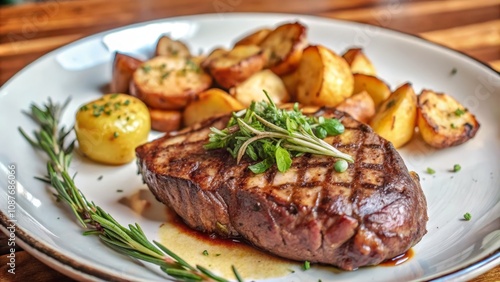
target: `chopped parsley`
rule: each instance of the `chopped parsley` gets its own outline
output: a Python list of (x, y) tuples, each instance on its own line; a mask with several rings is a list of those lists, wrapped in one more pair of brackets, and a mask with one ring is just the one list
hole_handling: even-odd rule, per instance
[(146, 73), (150, 73), (148, 72), (152, 70), (150, 69), (152, 69), (150, 65), (144, 65), (140, 68)]
[(470, 213), (468, 212), (464, 214), (463, 217), (465, 221), (470, 221), (472, 217)]
[(433, 175), (431, 174), (435, 174), (436, 171), (433, 169), (429, 167), (427, 167), (426, 171), (427, 173)]
[(310, 262), (306, 260), (303, 265), (303, 269), (306, 270), (310, 269)]
[(207, 250), (205, 250), (201, 253), (205, 256), (208, 256), (209, 254)]
[(454, 111), (454, 114), (459, 117), (465, 114), (465, 110), (458, 108)]
[(459, 164), (455, 164), (452, 171), (455, 172), (457, 172), (461, 170), (461, 166)]

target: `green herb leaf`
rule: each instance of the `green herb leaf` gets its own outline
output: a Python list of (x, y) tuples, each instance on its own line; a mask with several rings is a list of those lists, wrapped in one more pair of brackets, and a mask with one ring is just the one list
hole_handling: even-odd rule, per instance
[(431, 174), (435, 174), (435, 170), (429, 167), (426, 169), (426, 171), (427, 173), (433, 175)]
[(454, 111), (454, 114), (459, 117), (465, 114), (465, 110), (458, 108)]
[(255, 173), (262, 173), (275, 163), (279, 171), (283, 172), (289, 169), (292, 163), (291, 156), (299, 156), (305, 153), (309, 153), (328, 156), (343, 159), (349, 162), (355, 161), (351, 156), (340, 151), (322, 139), (326, 137), (342, 134), (345, 130), (344, 126), (339, 120), (330, 118), (305, 116), (299, 109), (297, 103), (292, 110), (279, 109), (265, 91), (268, 101), (252, 102), (249, 108), (235, 113), (229, 121), (226, 128), (221, 130), (212, 128), (209, 137), (209, 142), (203, 146), (206, 150), (221, 149), (226, 149), (239, 163), (244, 156), (258, 162), (248, 167)]
[(461, 166), (459, 164), (455, 164), (453, 168), (453, 172), (457, 172), (461, 170)]
[(257, 174), (265, 172), (269, 168), (273, 165), (273, 163), (271, 159), (266, 159), (262, 161), (253, 165), (251, 165), (248, 167), (253, 173)]
[(463, 215), (465, 221), (470, 221), (472, 218), (471, 214), (468, 212)]
[(278, 169), (280, 172), (284, 172), (288, 170), (292, 164), (292, 160), (288, 151), (279, 146), (276, 148), (275, 155), (276, 161)]

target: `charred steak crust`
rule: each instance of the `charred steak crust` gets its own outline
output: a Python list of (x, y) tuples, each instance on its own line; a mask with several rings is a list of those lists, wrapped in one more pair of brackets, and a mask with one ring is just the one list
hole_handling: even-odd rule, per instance
[(275, 167), (262, 174), (254, 175), (247, 167), (252, 163), (246, 160), (237, 165), (234, 159), (224, 150), (207, 151), (203, 148), (211, 126), (224, 128), (230, 116), (214, 118), (192, 129), (173, 136), (166, 136), (143, 145), (136, 149), (138, 165), (144, 180), (157, 199), (171, 207), (190, 227), (205, 232), (227, 237), (241, 236), (253, 244), (276, 255), (290, 259), (331, 264), (349, 271), (365, 265), (374, 265), (404, 252), (420, 241), (426, 231), (427, 214), (425, 198), (416, 173), (409, 173), (402, 159), (391, 143), (380, 137), (368, 126), (355, 120), (346, 114), (326, 107), (315, 114), (339, 118), (347, 129), (343, 134), (325, 139), (338, 149), (353, 156), (355, 160), (343, 174), (335, 172), (333, 158), (307, 154), (293, 159), (293, 163), (289, 171), (280, 174)]

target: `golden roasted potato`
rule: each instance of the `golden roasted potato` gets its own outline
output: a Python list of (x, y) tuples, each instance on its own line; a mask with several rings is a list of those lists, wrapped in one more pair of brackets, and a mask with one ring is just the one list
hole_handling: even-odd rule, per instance
[(130, 88), (131, 94), (137, 97), (153, 108), (165, 110), (178, 110), (183, 108), (199, 93), (207, 89), (211, 86), (212, 78), (202, 70), (198, 64), (189, 58), (159, 56), (143, 63), (134, 73)]
[(265, 28), (254, 31), (253, 33), (252, 33), (238, 40), (234, 45), (234, 46), (247, 45), (259, 45), (262, 41), (271, 31), (271, 29)]
[(76, 114), (75, 126), (74, 126), (80, 150), (84, 155), (93, 160), (101, 163), (117, 165), (127, 163), (131, 161), (135, 158), (135, 148), (143, 143), (147, 141), (148, 135), (150, 131), (150, 118), (148, 110), (146, 106), (143, 102), (136, 98), (126, 94), (107, 94), (101, 98), (81, 106)]
[(180, 128), (182, 120), (182, 111), (166, 110), (161, 110), (150, 108), (149, 107), (149, 111), (151, 120), (151, 128), (154, 130), (164, 132), (176, 131)]
[(357, 73), (369, 75), (376, 76), (376, 70), (374, 66), (371, 62), (363, 52), (361, 48), (351, 48), (344, 53), (343, 57), (349, 65), (353, 74)]
[(232, 50), (224, 52), (220, 51), (211, 54), (202, 64), (220, 86), (227, 89), (237, 85), (259, 71), (263, 69), (266, 61), (263, 50), (259, 47), (255, 45), (241, 45), (233, 48)]
[(180, 41), (171, 39), (168, 35), (164, 35), (159, 38), (157, 43), (155, 52), (156, 56), (163, 56), (180, 57), (187, 58), (191, 56), (189, 49), (186, 44)]
[(346, 112), (356, 119), (364, 123), (368, 123), (375, 114), (375, 105), (372, 98), (365, 90), (361, 92), (353, 95), (345, 100), (336, 107), (339, 110)]
[(266, 69), (256, 73), (240, 84), (235, 87), (230, 89), (230, 94), (244, 106), (246, 107), (250, 106), (251, 102), (254, 101), (258, 102), (267, 99), (263, 91), (264, 89), (274, 102), (276, 104), (281, 104), (290, 101), (290, 97), (282, 80), (270, 70)]
[(129, 93), (129, 88), (131, 79), (134, 72), (143, 62), (143, 61), (122, 53), (116, 52), (114, 58), (112, 69), (112, 79), (110, 85), (110, 91), (113, 93)]
[(444, 148), (461, 144), (474, 137), (480, 126), (474, 115), (465, 108), (457, 101), (453, 98), (443, 93), (436, 93), (431, 90), (423, 90), (418, 98), (418, 113), (417, 124), (421, 135), (424, 141), (430, 145), (437, 148)]
[(298, 80), (297, 73), (296, 71), (287, 74), (280, 77), (282, 80), (287, 90), (287, 91), (291, 98), (291, 100), (296, 100), (296, 96)]
[(353, 93), (355, 94), (360, 92), (365, 91), (371, 96), (375, 104), (376, 109), (390, 96), (391, 92), (390, 88), (386, 83), (374, 76), (357, 73), (353, 74), (354, 80), (354, 88)]
[(307, 46), (306, 31), (306, 27), (297, 22), (295, 23), (289, 23), (279, 26), (268, 34), (262, 41), (259, 46), (263, 48), (267, 58), (266, 68), (270, 69), (278, 75), (285, 75), (295, 70), (299, 64), (303, 49)]
[(184, 109), (183, 116), (183, 120), (184, 126), (191, 126), (197, 123), (214, 116), (240, 110), (244, 108), (242, 104), (232, 97), (226, 92), (220, 89), (215, 88), (211, 88), (199, 94), (197, 99), (193, 101)]
[(378, 134), (392, 143), (395, 148), (399, 148), (411, 140), (415, 130), (417, 113), (417, 98), (412, 87), (408, 82), (395, 90), (385, 102), (381, 106), (376, 114), (371, 121), (370, 125), (374, 130)]
[(296, 97), (297, 101), (305, 105), (330, 106), (336, 106), (342, 102), (353, 94), (353, 76), (347, 64), (343, 58), (337, 55), (332, 51), (323, 46), (317, 45), (313, 45), (305, 48), (297, 72), (298, 81), (297, 86), (297, 93)]

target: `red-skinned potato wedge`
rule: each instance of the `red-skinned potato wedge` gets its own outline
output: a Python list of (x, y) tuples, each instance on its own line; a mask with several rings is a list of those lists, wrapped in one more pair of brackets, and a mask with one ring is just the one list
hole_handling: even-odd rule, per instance
[(266, 69), (256, 73), (240, 84), (230, 89), (230, 94), (244, 106), (249, 107), (252, 101), (258, 102), (263, 100), (268, 101), (263, 90), (266, 91), (275, 104), (281, 104), (290, 101), (290, 97), (282, 80), (274, 73), (270, 70)]
[(351, 48), (344, 53), (343, 57), (349, 65), (351, 69), (352, 73), (359, 73), (369, 75), (376, 76), (376, 70), (374, 66), (368, 58), (363, 52), (361, 48)]
[(165, 56), (180, 57), (187, 58), (191, 56), (189, 49), (186, 44), (181, 41), (171, 39), (168, 35), (164, 35), (159, 38), (157, 43), (155, 52), (156, 56)]
[(122, 53), (116, 52), (114, 58), (112, 69), (112, 79), (110, 85), (110, 93), (130, 93), (129, 88), (131, 79), (134, 72), (144, 61), (138, 59)]
[(306, 105), (329, 106), (336, 106), (342, 102), (353, 94), (353, 76), (347, 64), (344, 59), (325, 47), (318, 45), (310, 45), (304, 51), (297, 72), (298, 81), (297, 86), (297, 93), (296, 98), (298, 102)]
[(234, 45), (234, 46), (247, 45), (259, 45), (262, 41), (271, 31), (271, 29), (265, 28), (264, 28), (255, 31), (248, 35), (238, 40)]
[(399, 148), (411, 140), (415, 130), (417, 115), (417, 98), (412, 87), (408, 82), (395, 90), (385, 102), (380, 106), (379, 110), (370, 122), (370, 126), (374, 129), (374, 131), (384, 138), (393, 143), (395, 148)]
[(183, 120), (184, 126), (191, 126), (211, 117), (236, 111), (243, 109), (245, 107), (226, 92), (220, 89), (215, 88), (211, 88), (199, 94), (196, 100), (194, 100), (184, 109), (183, 116)]
[(339, 110), (346, 112), (359, 121), (364, 123), (368, 123), (375, 114), (375, 105), (372, 98), (366, 91), (362, 91), (362, 92), (355, 94), (347, 99), (341, 103), (336, 107)]
[(182, 119), (182, 111), (166, 110), (161, 110), (150, 108), (149, 109), (151, 121), (151, 128), (154, 130), (164, 132), (169, 132), (179, 130), (181, 125)]
[(259, 47), (255, 45), (241, 45), (233, 48), (232, 50), (223, 52), (219, 50), (215, 53), (214, 52), (201, 64), (212, 76), (221, 87), (227, 89), (237, 85), (264, 68), (266, 60), (263, 50)]
[(267, 59), (267, 63), (266, 68), (270, 69), (278, 75), (284, 75), (294, 71), (299, 64), (303, 49), (307, 46), (306, 34), (307, 30), (305, 26), (297, 22), (295, 23), (289, 23), (279, 26), (268, 34), (259, 45), (264, 49)]
[(353, 93), (358, 93), (364, 91), (366, 91), (372, 98), (376, 108), (377, 108), (390, 96), (391, 92), (390, 88), (385, 82), (374, 76), (358, 73), (353, 74), (354, 82), (354, 88)]
[(198, 64), (189, 58), (159, 56), (143, 63), (134, 73), (130, 88), (131, 94), (139, 98), (150, 107), (163, 110), (178, 110), (183, 108), (199, 93), (209, 88), (212, 82), (212, 78), (202, 70)]
[(473, 138), (477, 132), (480, 126), (474, 115), (465, 108), (460, 103), (450, 96), (443, 93), (437, 93), (431, 90), (423, 90), (418, 98), (418, 114), (417, 123), (421, 136), (426, 143), (437, 148), (444, 148), (459, 145)]

